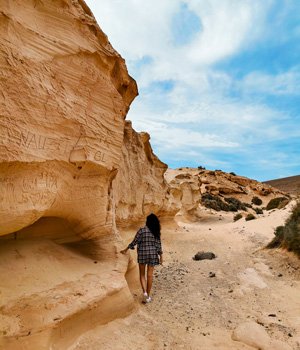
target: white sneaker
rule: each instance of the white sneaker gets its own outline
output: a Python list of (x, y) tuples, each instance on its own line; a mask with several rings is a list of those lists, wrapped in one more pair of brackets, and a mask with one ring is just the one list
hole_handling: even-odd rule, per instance
[(149, 296), (146, 300), (146, 303), (150, 303), (152, 300), (153, 299)]
[(143, 294), (143, 303), (146, 303), (148, 298), (148, 295), (145, 291)]

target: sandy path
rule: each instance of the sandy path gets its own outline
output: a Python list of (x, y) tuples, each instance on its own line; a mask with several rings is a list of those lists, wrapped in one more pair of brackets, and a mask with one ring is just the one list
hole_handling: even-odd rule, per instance
[[(289, 349), (300, 349), (300, 262), (292, 255), (283, 252), (260, 250), (273, 236), (273, 228), (283, 223), (288, 214), (288, 209), (271, 213), (254, 221), (246, 222), (243, 219), (233, 224), (231, 215), (219, 217), (222, 220), (195, 224), (179, 223), (179, 226), (169, 225), (163, 227), (163, 242), (165, 254), (165, 265), (156, 269), (152, 304), (142, 305), (137, 312), (126, 318), (118, 320), (92, 330), (81, 337), (73, 349), (224, 349), (251, 349), (256, 348), (231, 339), (232, 332), (239, 325), (250, 321), (266, 331), (271, 340), (282, 341), (289, 345)], [(192, 256), (200, 250), (214, 252), (218, 257), (213, 260), (193, 261)], [(283, 343), (275, 343), (263, 349), (284, 349)], [(136, 300), (140, 303), (140, 291), (134, 291)], [(252, 334), (260, 342), (259, 334)], [(210, 272), (214, 273), (216, 277), (209, 277)]]

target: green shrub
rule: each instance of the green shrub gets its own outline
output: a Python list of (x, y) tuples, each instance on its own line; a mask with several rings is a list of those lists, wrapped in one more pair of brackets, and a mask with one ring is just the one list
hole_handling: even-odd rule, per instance
[(217, 211), (221, 211), (221, 210), (225, 211), (229, 211), (229, 205), (223, 202), (221, 198), (215, 195), (213, 195), (209, 193), (206, 193), (202, 195), (201, 199), (202, 203), (205, 207), (213, 209)]
[(259, 214), (263, 214), (263, 212), (262, 208), (261, 208), (255, 207), (257, 208), (253, 208), (257, 215), (258, 214), (259, 216)]
[(256, 205), (261, 205), (263, 203), (261, 199), (259, 197), (255, 196), (253, 197), (251, 202)]
[(243, 205), (247, 208), (252, 208), (252, 205), (248, 203), (244, 202)]
[(237, 199), (232, 197), (227, 197), (229, 198), (224, 198), (225, 200), (229, 205), (229, 211), (235, 211), (242, 210), (246, 210), (245, 204), (241, 202), (241, 201)]
[(252, 214), (248, 214), (245, 219), (247, 221), (253, 220), (257, 218)]
[(233, 176), (236, 176), (236, 173), (232, 172), (229, 173)]
[(234, 222), (239, 220), (243, 217), (241, 213), (239, 213), (235, 215), (233, 219), (234, 221)]
[(198, 166), (198, 170), (206, 170), (206, 168), (202, 166)]
[(279, 209), (283, 208), (287, 203), (288, 205), (289, 199), (285, 197), (277, 197), (272, 199), (271, 199), (267, 205), (266, 210)]
[(221, 197), (207, 193), (206, 193), (202, 195), (201, 200), (202, 203), (205, 207), (213, 209), (217, 211), (230, 211), (235, 212), (239, 210), (246, 210), (246, 208), (242, 202), (237, 199), (232, 197), (226, 198), (224, 198), (225, 202), (223, 201)]
[(300, 258), (300, 203), (299, 201), (293, 209), (292, 213), (286, 222), (284, 226), (279, 226), (276, 228), (274, 233), (275, 235), (274, 239), (267, 245), (267, 248), (271, 248), (282, 247), (287, 249), (290, 251), (294, 251)]
[(283, 241), (284, 237), (284, 226), (279, 226), (275, 229), (274, 233), (275, 237), (273, 239), (266, 247), (270, 249), (275, 248), (276, 248), (280, 247)]

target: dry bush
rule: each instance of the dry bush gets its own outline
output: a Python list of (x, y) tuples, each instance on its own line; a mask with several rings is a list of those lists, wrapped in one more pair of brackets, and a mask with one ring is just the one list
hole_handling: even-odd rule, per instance
[(279, 226), (276, 228), (274, 233), (275, 235), (274, 239), (267, 245), (267, 248), (274, 248), (281, 247), (294, 252), (300, 257), (300, 203), (299, 201), (293, 209), (292, 213), (286, 222), (284, 226)]
[(253, 197), (251, 202), (254, 204), (259, 206), (260, 205), (263, 203), (261, 199), (259, 197), (255, 196)]
[(245, 204), (240, 201), (237, 199), (232, 197), (226, 198), (224, 198), (225, 202), (222, 199), (222, 198), (216, 195), (213, 195), (209, 193), (206, 193), (202, 195), (201, 199), (202, 203), (205, 207), (213, 209), (217, 211), (230, 211), (235, 212), (239, 210), (246, 210)]
[(263, 209), (258, 207), (252, 209), (256, 212), (256, 214), (260, 215), (258, 214), (263, 214)]
[(213, 209), (217, 211), (229, 211), (229, 206), (228, 204), (223, 202), (221, 198), (215, 195), (213, 195), (209, 193), (206, 193), (202, 195), (201, 199), (202, 203), (205, 207)]
[(241, 201), (237, 199), (232, 197), (227, 197), (229, 198), (225, 198), (225, 200), (229, 205), (230, 208), (229, 211), (235, 211), (242, 210), (246, 210), (246, 208), (245, 204), (241, 202)]
[(234, 222), (239, 220), (244, 216), (240, 213), (239, 213), (235, 215), (233, 219), (234, 221)]
[(256, 217), (252, 214), (248, 214), (245, 218), (246, 221), (248, 221), (256, 219)]
[(266, 210), (279, 209), (283, 208), (284, 206), (288, 204), (289, 200), (288, 198), (284, 197), (277, 197), (272, 199), (271, 199), (267, 205)]

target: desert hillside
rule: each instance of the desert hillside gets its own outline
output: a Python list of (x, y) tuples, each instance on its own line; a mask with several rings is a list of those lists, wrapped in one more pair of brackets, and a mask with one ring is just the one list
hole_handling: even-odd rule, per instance
[(203, 208), (211, 209), (215, 211), (236, 212), (240, 211), (245, 215), (249, 214), (262, 215), (264, 210), (269, 210), (269, 202), (276, 198), (281, 198), (285, 204), (289, 201), (289, 195), (266, 184), (263, 184), (255, 180), (251, 179), (231, 173), (227, 173), (220, 170), (208, 170), (193, 168), (181, 168), (177, 169), (168, 169), (164, 176), (169, 188), (171, 202), (170, 207), (177, 206), (177, 214), (192, 220), (201, 220)]
[[(268, 251), (263, 248), (273, 237), (274, 227), (284, 224), (294, 204), (293, 198), (282, 190), (232, 173), (194, 168), (169, 169), (153, 152), (148, 132), (135, 132), (126, 116), (132, 102), (138, 93), (136, 82), (128, 74), (125, 61), (112, 46), (83, 0), (23, 1), (0, 1), (0, 61), (1, 65), (0, 130), (0, 350), (153, 349), (248, 349), (279, 350), (300, 349), (299, 258), (283, 250)], [(161, 219), (165, 264), (156, 269), (152, 304), (142, 306), (135, 253), (120, 254), (120, 250), (127, 245), (150, 212), (155, 212)], [(192, 259), (198, 251), (212, 252), (216, 259), (199, 261)]]
[(282, 191), (295, 195), (300, 195), (300, 176), (298, 175), (299, 176), (294, 176), (278, 179), (267, 181), (265, 183), (270, 185), (281, 190)]

